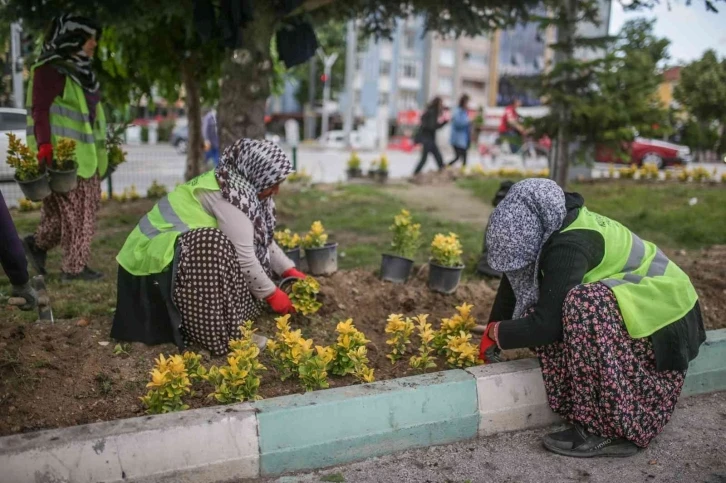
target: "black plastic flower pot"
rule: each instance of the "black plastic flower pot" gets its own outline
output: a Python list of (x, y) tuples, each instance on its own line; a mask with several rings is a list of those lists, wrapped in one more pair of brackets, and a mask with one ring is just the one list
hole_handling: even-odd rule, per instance
[(77, 187), (77, 163), (72, 170), (57, 170), (50, 168), (48, 169), (50, 181), (50, 188), (54, 193), (64, 194), (68, 193)]
[(347, 171), (347, 175), (349, 179), (358, 178), (362, 177), (362, 170), (359, 168), (348, 168)]
[(386, 183), (388, 179), (389, 174), (388, 171), (383, 171), (379, 170), (376, 175), (376, 180), (380, 183)]
[(333, 274), (338, 270), (337, 249), (338, 243), (330, 243), (320, 248), (305, 248), (305, 258), (307, 262), (308, 268), (311, 274), (316, 276)]
[(405, 283), (409, 277), (414, 265), (414, 260), (394, 255), (387, 254), (383, 254), (382, 259), (380, 273), (380, 278), (385, 281), (396, 283)]
[(295, 263), (295, 267), (300, 270), (301, 256), (301, 251), (300, 247), (296, 247), (296, 248), (290, 250), (286, 250), (285, 253), (287, 257)]
[(433, 262), (429, 262), (429, 271), (428, 286), (430, 290), (445, 294), (453, 294), (456, 290), (460, 282), (462, 273), (465, 267), (462, 265), (458, 267), (448, 267), (439, 265)]
[(51, 191), (48, 177), (46, 173), (42, 173), (38, 178), (22, 181), (15, 178), (15, 180), (26, 198), (31, 201), (38, 202), (42, 200), (51, 194)]

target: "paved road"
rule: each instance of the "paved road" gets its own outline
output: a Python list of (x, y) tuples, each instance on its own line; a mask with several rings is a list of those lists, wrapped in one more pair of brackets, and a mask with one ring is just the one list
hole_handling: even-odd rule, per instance
[(597, 458), (588, 460), (569, 458), (551, 454), (542, 448), (539, 438), (552, 429), (511, 433), (449, 445), (405, 452), (317, 472), (299, 474), (273, 479), (253, 480), (258, 483), (287, 483), (329, 481), (344, 481), (348, 483), (496, 483), (538, 483), (549, 482), (628, 483), (643, 482), (666, 483), (726, 483), (726, 392), (682, 399), (672, 420), (661, 435), (654, 440), (648, 449), (630, 458), (620, 459)]

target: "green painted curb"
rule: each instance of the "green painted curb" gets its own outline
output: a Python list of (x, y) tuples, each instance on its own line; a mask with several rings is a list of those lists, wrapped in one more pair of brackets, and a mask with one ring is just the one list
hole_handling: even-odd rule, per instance
[(260, 471), (262, 476), (278, 474), (305, 469), (313, 469), (336, 465), (411, 448), (442, 444), (476, 437), (479, 423), (476, 380), (462, 369), (424, 375), (275, 398), (254, 403), (257, 412), (260, 449)]
[(717, 330), (707, 331), (707, 340), (700, 348), (698, 357), (690, 363), (686, 379), (682, 393), (683, 396), (688, 396), (717, 391), (726, 390), (726, 328)]

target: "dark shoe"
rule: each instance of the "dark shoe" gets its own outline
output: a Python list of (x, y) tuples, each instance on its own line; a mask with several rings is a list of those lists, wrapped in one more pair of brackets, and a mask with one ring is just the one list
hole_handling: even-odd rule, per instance
[(19, 306), (20, 310), (27, 311), (32, 310), (36, 308), (38, 303), (38, 297), (36, 292), (31, 286), (29, 282), (21, 286), (17, 286), (13, 285), (11, 293), (13, 297), (25, 300), (24, 304)]
[(37, 247), (34, 236), (30, 235), (23, 239), (23, 244), (26, 254), (26, 255), (36, 270), (41, 275), (48, 275), (45, 266), (46, 264), (47, 252)]
[(65, 272), (61, 274), (61, 281), (65, 282), (76, 281), (92, 281), (100, 279), (104, 277), (102, 273), (92, 270), (86, 266), (80, 273), (76, 274), (69, 274)]
[(620, 438), (606, 438), (594, 435), (588, 432), (580, 425), (576, 425), (566, 430), (546, 435), (543, 439), (544, 447), (555, 453), (567, 456), (584, 458), (595, 457), (626, 457), (635, 455), (639, 449), (634, 443)]

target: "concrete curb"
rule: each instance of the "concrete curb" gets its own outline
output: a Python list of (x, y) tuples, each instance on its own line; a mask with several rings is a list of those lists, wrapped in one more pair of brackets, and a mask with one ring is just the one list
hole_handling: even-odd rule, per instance
[[(9, 483), (78, 483), (135, 481), (172, 482), (222, 481), (273, 475), (304, 469), (315, 469), (407, 449), (447, 443), (501, 432), (542, 427), (560, 420), (549, 408), (537, 360), (528, 359), (463, 370), (456, 370), (270, 399), (257, 402), (194, 410), (178, 413), (129, 419), (11, 436), (0, 438), (0, 480)], [(708, 332), (708, 339), (691, 365), (683, 392), (684, 396), (726, 390), (726, 329)]]

